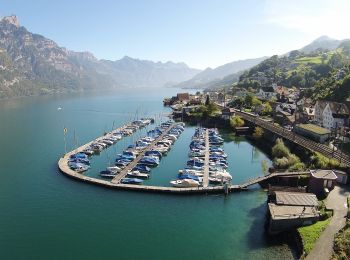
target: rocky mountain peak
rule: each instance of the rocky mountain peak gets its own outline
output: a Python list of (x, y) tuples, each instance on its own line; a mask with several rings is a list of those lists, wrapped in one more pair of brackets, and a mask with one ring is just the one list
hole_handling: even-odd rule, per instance
[(18, 19), (16, 15), (12, 15), (10, 16), (6, 16), (1, 19), (1, 22), (5, 22), (9, 24), (11, 24), (17, 27), (17, 28), (20, 27), (20, 24)]

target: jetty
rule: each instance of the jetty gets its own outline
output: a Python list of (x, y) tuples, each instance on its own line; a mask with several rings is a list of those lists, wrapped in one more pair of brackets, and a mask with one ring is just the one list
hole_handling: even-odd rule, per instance
[(208, 187), (209, 183), (209, 131), (210, 130), (206, 129), (205, 134), (205, 156), (204, 165), (203, 182), (203, 186), (204, 188)]
[(164, 137), (165, 135), (169, 133), (169, 132), (173, 127), (177, 125), (177, 123), (175, 123), (171, 125), (166, 129), (164, 130), (162, 134), (158, 137), (149, 145), (144, 149), (142, 151), (133, 161), (129, 164), (119, 173), (113, 178), (111, 182), (117, 184), (127, 175), (130, 170), (132, 170), (145, 155), (146, 151), (150, 151), (151, 150), (156, 146), (157, 142), (161, 141)]

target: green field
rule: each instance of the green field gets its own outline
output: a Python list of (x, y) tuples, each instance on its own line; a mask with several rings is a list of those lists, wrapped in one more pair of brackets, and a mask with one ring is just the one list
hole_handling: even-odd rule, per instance
[(317, 240), (320, 236), (323, 231), (329, 223), (331, 219), (332, 218), (328, 218), (328, 219), (322, 221), (318, 221), (318, 222), (312, 225), (298, 228), (298, 230), (302, 238), (303, 242), (304, 248), (306, 255), (310, 253), (313, 247)]
[(306, 63), (320, 64), (322, 63), (322, 59), (321, 56), (317, 56), (313, 57), (305, 57), (299, 58), (294, 61), (297, 63), (304, 63), (308, 64)]

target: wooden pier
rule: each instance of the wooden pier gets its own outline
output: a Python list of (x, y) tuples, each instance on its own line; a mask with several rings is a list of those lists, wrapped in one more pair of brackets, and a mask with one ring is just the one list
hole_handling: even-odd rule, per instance
[(162, 140), (166, 134), (168, 134), (171, 129), (178, 124), (175, 124), (177, 123), (170, 125), (166, 130), (149, 145), (129, 164), (119, 173), (113, 178), (111, 182), (116, 184), (120, 183), (121, 179), (123, 179), (127, 174), (130, 170), (132, 170), (145, 155), (146, 151), (148, 151), (152, 150), (157, 143), (157, 142)]
[(206, 129), (205, 134), (205, 155), (204, 166), (203, 181), (203, 185), (201, 185), (205, 188), (209, 186), (209, 131), (210, 130)]

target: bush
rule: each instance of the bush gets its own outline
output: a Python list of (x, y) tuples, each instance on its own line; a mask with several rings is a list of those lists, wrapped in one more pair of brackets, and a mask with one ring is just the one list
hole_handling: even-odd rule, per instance
[(288, 160), (290, 164), (290, 165), (294, 165), (295, 164), (300, 163), (300, 158), (294, 154), (290, 154), (288, 158)]
[(331, 169), (338, 168), (340, 165), (339, 161), (333, 158), (334, 159), (329, 159), (323, 155), (317, 152), (315, 152), (311, 158), (312, 163), (315, 168), (322, 169)]
[(345, 228), (335, 235), (334, 242), (334, 247), (333, 245), (334, 253), (331, 259), (343, 259), (345, 260), (350, 259), (350, 228), (348, 227)]
[(288, 157), (290, 156), (290, 152), (288, 148), (285, 145), (282, 139), (278, 138), (276, 141), (276, 143), (273, 147), (272, 149), (272, 153), (273, 157), (280, 158), (284, 157)]
[(306, 169), (304, 168), (306, 168), (304, 163), (300, 162), (298, 162), (292, 165), (287, 169), (290, 171), (301, 171)]
[(259, 139), (263, 136), (264, 132), (264, 130), (260, 127), (256, 126), (258, 127), (255, 127), (253, 135), (253, 138), (258, 139)]
[(274, 167), (277, 168), (281, 169), (285, 169), (289, 167), (289, 161), (287, 157), (284, 157), (280, 158), (275, 158), (273, 162)]
[(240, 127), (244, 126), (244, 120), (238, 116), (232, 116), (234, 117), (230, 118), (230, 124), (232, 128)]

